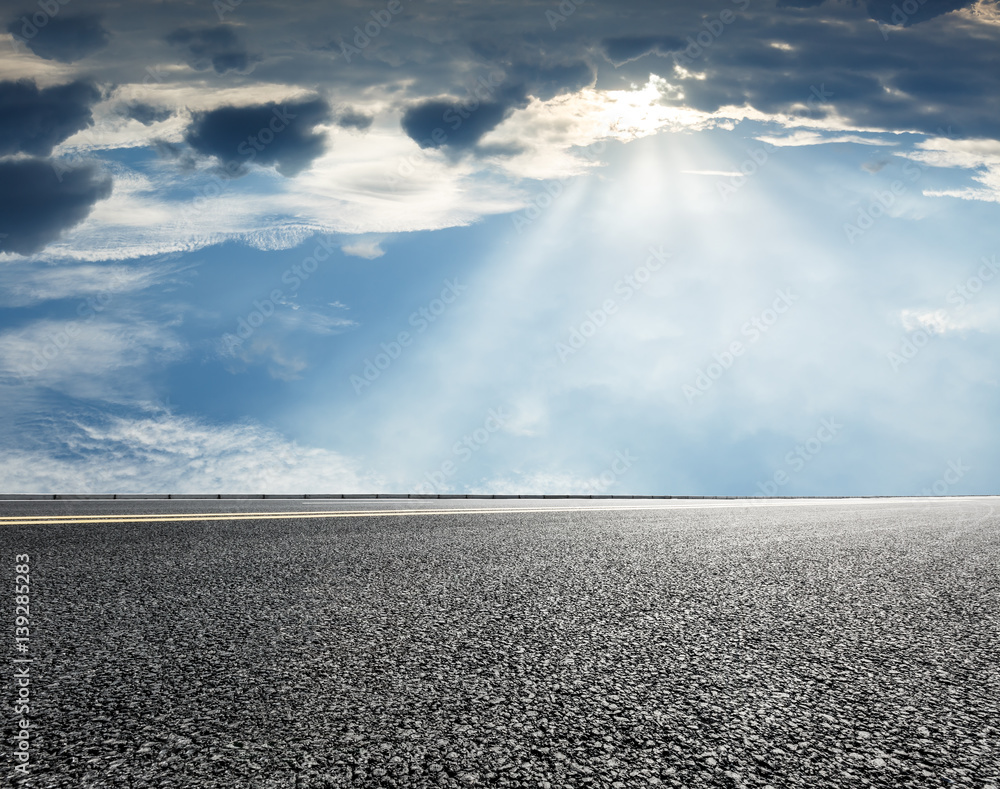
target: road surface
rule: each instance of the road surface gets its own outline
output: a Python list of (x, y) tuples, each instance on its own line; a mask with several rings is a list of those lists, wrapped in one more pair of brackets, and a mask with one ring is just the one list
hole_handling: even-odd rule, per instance
[(30, 787), (198, 787), (310, 789), (325, 787), (971, 787), (1000, 786), (1000, 701), (997, 568), (1000, 564), (1000, 501), (989, 498), (968, 499), (735, 501), (73, 501), (0, 503), (0, 543), (12, 599), (17, 555), (30, 557), (30, 648), (16, 653), (11, 623), (8, 652), (30, 671), (29, 713), (12, 715), (18, 687), (9, 679), (4, 702), (5, 780), (13, 780), (19, 717), (28, 717)]

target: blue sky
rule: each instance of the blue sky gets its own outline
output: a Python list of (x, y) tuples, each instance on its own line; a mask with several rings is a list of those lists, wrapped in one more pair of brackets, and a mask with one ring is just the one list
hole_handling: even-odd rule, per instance
[(1000, 13), (996, 2), (865, 3), (725, 1), (716, 3), (489, 3), (472, 10), (449, 3), (143, 4), (31, 5), (10, 14), (0, 52), (0, 486), (4, 492), (467, 492), (803, 495), (997, 493), (1000, 299), (1000, 73), (996, 68)]

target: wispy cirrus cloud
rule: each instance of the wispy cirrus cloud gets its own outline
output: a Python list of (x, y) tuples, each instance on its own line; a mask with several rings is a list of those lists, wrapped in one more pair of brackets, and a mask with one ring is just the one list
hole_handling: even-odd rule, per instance
[(190, 266), (176, 263), (176, 257), (162, 257), (137, 264), (127, 265), (64, 264), (41, 267), (23, 260), (11, 260), (0, 268), (0, 307), (26, 307), (49, 301), (72, 299), (85, 304), (87, 299), (94, 296), (101, 296), (109, 301), (120, 294), (138, 292), (179, 273)]
[(135, 402), (149, 396), (150, 388), (145, 382), (153, 368), (178, 360), (185, 351), (185, 344), (169, 326), (137, 315), (126, 321), (121, 314), (114, 318), (105, 318), (92, 313), (95, 317), (67, 321), (43, 319), (0, 332), (0, 379), (9, 384), (50, 389), (75, 397), (105, 400), (109, 402)]
[(43, 493), (238, 493), (365, 492), (385, 490), (385, 483), (340, 453), (300, 445), (259, 424), (216, 425), (194, 418), (168, 414), (102, 415), (83, 411), (61, 418), (54, 417), (35, 425), (30, 448), (7, 446), (0, 461), (0, 487), (4, 492)]

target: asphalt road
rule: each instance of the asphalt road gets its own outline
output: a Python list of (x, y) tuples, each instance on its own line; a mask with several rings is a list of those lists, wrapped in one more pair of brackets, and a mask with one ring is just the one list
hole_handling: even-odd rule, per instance
[[(30, 555), (30, 779), (24, 787), (85, 787), (465, 787), (993, 787), (1000, 785), (1000, 695), (997, 570), (1000, 565), (1000, 501), (983, 498), (944, 500), (644, 503), (502, 501), (3, 502), (0, 506), (0, 554), (13, 598), (15, 554)], [(6, 681), (3, 780), (11, 782), (16, 726), (13, 680)], [(141, 516), (129, 522), (14, 524), (10, 517)], [(226, 512), (273, 513), (246, 520), (209, 519)], [(207, 516), (193, 520), (157, 521), (167, 513)], [(323, 510), (338, 516), (291, 517)]]

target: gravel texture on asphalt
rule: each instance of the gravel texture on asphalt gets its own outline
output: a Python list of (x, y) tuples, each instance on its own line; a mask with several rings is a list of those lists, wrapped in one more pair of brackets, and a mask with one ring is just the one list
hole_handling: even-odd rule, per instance
[[(33, 763), (29, 788), (209, 787), (307, 789), (326, 787), (969, 787), (995, 789), (1000, 783), (1000, 696), (997, 569), (1000, 564), (1000, 508), (988, 499), (937, 503), (861, 502), (694, 506), (662, 510), (428, 515), (314, 520), (22, 526), (0, 527), (0, 542), (12, 589), (14, 553), (31, 554)], [(4, 735), (8, 785), (16, 717), (5, 699)], [(200, 501), (171, 511), (209, 511)], [(42, 511), (20, 503), (20, 514)]]

